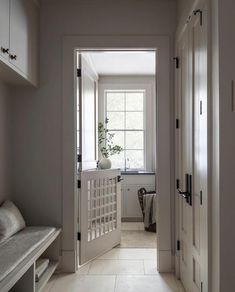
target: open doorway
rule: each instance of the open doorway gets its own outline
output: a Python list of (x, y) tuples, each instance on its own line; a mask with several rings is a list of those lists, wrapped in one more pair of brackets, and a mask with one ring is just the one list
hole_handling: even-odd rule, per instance
[(68, 272), (77, 270), (77, 238), (78, 198), (77, 153), (76, 132), (77, 124), (74, 117), (77, 104), (76, 99), (77, 88), (75, 88), (77, 73), (76, 60), (75, 56), (78, 50), (86, 51), (103, 50), (108, 47), (108, 50), (137, 50), (144, 51), (153, 50), (157, 52), (156, 56), (157, 82), (157, 103), (156, 107), (157, 129), (156, 133), (157, 137), (156, 142), (157, 155), (156, 168), (156, 174), (157, 200), (157, 266), (158, 272), (169, 272), (173, 270), (174, 239), (171, 226), (173, 224), (171, 220), (171, 192), (174, 188), (174, 177), (172, 173), (173, 150), (171, 146), (173, 142), (173, 138), (171, 132), (173, 126), (171, 104), (171, 94), (170, 87), (171, 83), (170, 72), (171, 61), (169, 37), (163, 36), (127, 36), (122, 35), (118, 36), (69, 36), (64, 38), (63, 45), (63, 117), (63, 137), (62, 144), (63, 166), (63, 231), (64, 229), (62, 244), (63, 269)]
[[(84, 263), (116, 246), (120, 248), (156, 248), (156, 214), (157, 206), (155, 177), (156, 167), (156, 64), (156, 50), (96, 50), (94, 51), (77, 51), (77, 122), (77, 142), (78, 168), (82, 183), (80, 193), (81, 200), (79, 202), (80, 207), (78, 229), (81, 236), (81, 241), (79, 245), (79, 264)], [(118, 180), (110, 176), (116, 169)], [(116, 184), (121, 182), (119, 194)], [(88, 208), (85, 213), (86, 206), (88, 202)]]

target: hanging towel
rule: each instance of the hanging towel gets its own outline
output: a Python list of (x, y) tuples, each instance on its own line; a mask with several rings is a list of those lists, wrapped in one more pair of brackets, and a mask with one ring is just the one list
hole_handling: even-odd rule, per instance
[(145, 194), (143, 197), (144, 215), (144, 224), (145, 228), (149, 228), (150, 225), (156, 223), (156, 194)]

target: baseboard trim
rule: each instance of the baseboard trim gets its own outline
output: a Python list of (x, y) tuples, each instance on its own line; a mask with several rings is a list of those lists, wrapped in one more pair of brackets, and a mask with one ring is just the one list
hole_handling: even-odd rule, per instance
[(122, 217), (121, 220), (123, 222), (143, 222), (143, 217)]
[(62, 255), (61, 268), (63, 272), (73, 273), (77, 270), (75, 258), (76, 256), (74, 251), (63, 251), (62, 249)]
[(172, 255), (171, 250), (162, 250), (164, 251), (158, 250), (157, 253), (157, 257), (158, 271), (164, 273), (173, 272), (172, 259)]

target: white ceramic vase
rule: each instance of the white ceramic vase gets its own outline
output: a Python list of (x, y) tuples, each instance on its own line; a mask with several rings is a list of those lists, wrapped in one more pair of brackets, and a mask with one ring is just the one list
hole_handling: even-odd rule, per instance
[(102, 169), (110, 169), (112, 165), (111, 160), (108, 158), (102, 158), (99, 162), (99, 168)]

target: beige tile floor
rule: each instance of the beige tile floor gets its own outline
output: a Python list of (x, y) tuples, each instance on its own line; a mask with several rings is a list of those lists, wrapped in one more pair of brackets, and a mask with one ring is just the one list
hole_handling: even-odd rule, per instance
[(81, 267), (76, 274), (58, 274), (53, 277), (48, 284), (44, 292), (141, 292), (145, 291), (152, 292), (182, 292), (184, 291), (179, 281), (175, 278), (173, 274), (159, 274), (156, 269), (156, 249), (142, 249), (138, 248), (134, 249), (130, 248), (115, 248), (102, 256)]
[(144, 226), (143, 222), (123, 222), (122, 225), (121, 243), (120, 246), (125, 248), (129, 247), (134, 248), (156, 248), (157, 241), (156, 234), (156, 233), (151, 232), (147, 232), (144, 230)]
[[(142, 292), (146, 291), (151, 292), (185, 292), (180, 282), (175, 278), (173, 274), (158, 274), (156, 267), (156, 248), (115, 248), (80, 268), (75, 274), (57, 274), (53, 276), (44, 290), (44, 292)], [(122, 230), (127, 230), (143, 231), (143, 223), (128, 223), (130, 222), (122, 224)]]

